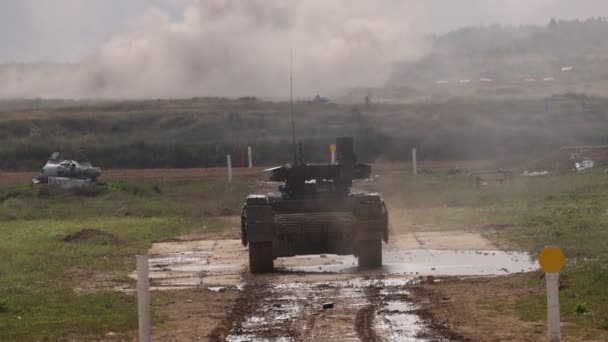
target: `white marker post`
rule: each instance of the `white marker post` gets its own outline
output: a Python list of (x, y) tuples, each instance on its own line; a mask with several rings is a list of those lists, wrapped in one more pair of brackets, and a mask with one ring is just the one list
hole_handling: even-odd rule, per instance
[(413, 175), (417, 175), (418, 174), (417, 165), (417, 159), (416, 148), (412, 148), (412, 165)]
[(548, 328), (548, 342), (561, 342), (560, 321), (559, 294), (559, 272), (565, 264), (565, 258), (561, 250), (556, 247), (546, 247), (539, 256), (539, 262), (542, 269), (545, 273), (547, 296)]
[(330, 160), (331, 164), (335, 164), (336, 162), (336, 146), (335, 144), (331, 144), (330, 147)]
[(150, 286), (148, 271), (148, 257), (145, 255), (137, 255), (137, 283), (138, 305), (138, 317), (139, 339), (140, 342), (151, 342), (151, 330), (150, 307), (150, 297), (149, 284)]
[(253, 167), (252, 158), (252, 147), (250, 146), (248, 146), (248, 167), (251, 169)]
[(228, 177), (228, 181), (231, 182), (232, 180), (232, 167), (231, 156), (229, 153), (227, 156), (227, 165)]
[(559, 295), (559, 273), (550, 272), (545, 274), (546, 281), (547, 295), (548, 326), (548, 338), (549, 342), (557, 342), (561, 341), (560, 320)]

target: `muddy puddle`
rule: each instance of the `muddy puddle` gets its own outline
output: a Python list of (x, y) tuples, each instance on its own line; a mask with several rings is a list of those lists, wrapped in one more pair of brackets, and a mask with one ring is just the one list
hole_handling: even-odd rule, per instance
[[(377, 332), (377, 336), (386, 341), (427, 341), (429, 336), (434, 335), (424, 321), (418, 315), (419, 306), (408, 300), (402, 300), (409, 297), (409, 291), (393, 287), (389, 287), (381, 290), (381, 297), (388, 299), (380, 302), (375, 313), (373, 328)], [(447, 337), (433, 336), (433, 341), (448, 341)]]
[(449, 241), (460, 241), (461, 250), (446, 249), (447, 242), (444, 234), (438, 237), (431, 234), (402, 235), (383, 249), (383, 269), (367, 272), (358, 271), (358, 259), (351, 255), (343, 256), (329, 254), (278, 258), (275, 262), (276, 273), (252, 276), (247, 273), (248, 253), (238, 240), (199, 240), (155, 243), (149, 253), (151, 286), (153, 290), (203, 288), (213, 292), (239, 291), (238, 304), (230, 309), (230, 320), (226, 327), (230, 327), (225, 339), (232, 342), (257, 341), (286, 342), (300, 341), (449, 341), (444, 329), (432, 329), (432, 323), (424, 320), (420, 315), (424, 305), (411, 297), (409, 292), (421, 281), (428, 281), (430, 276), (491, 276), (537, 270), (537, 266), (527, 253), (491, 250), (489, 243), (470, 243), (469, 235), (459, 234)]
[[(242, 283), (242, 272), (247, 269), (248, 257), (246, 249), (242, 247), (239, 240), (201, 240), (197, 241), (166, 242), (154, 244), (149, 253), (149, 258), (151, 285), (154, 290), (221, 286), (234, 287)], [(383, 252), (383, 270), (373, 272), (387, 275), (442, 276), (479, 276), (500, 275), (537, 270), (537, 265), (528, 254), (520, 252), (510, 252), (494, 250), (461, 250), (397, 249), (390, 245)], [(275, 267), (279, 273), (292, 273), (297, 274), (314, 273), (358, 274), (358, 258), (351, 256), (325, 255), (294, 256), (289, 258), (278, 258), (275, 262)], [(136, 276), (134, 271), (131, 276), (134, 280)]]
[[(366, 341), (370, 340), (399, 341), (448, 341), (448, 339), (436, 335), (417, 313), (418, 307), (411, 301), (407, 287), (416, 283), (416, 278), (394, 278), (380, 279), (353, 278), (344, 281), (296, 282), (277, 284), (268, 284), (263, 293), (256, 293), (259, 302), (250, 305), (250, 309), (240, 321), (234, 323), (227, 340), (233, 342), (256, 341), (269, 341), (276, 342), (301, 340), (305, 336), (305, 341)], [(244, 291), (257, 291), (248, 286)]]
[[(476, 276), (499, 275), (522, 272), (528, 272), (538, 269), (537, 265), (526, 252), (511, 252), (492, 250), (471, 251), (453, 250), (434, 250), (418, 249), (401, 251), (389, 250), (384, 252), (382, 273), (387, 274), (450, 276)], [(291, 272), (322, 273), (358, 273), (357, 259), (353, 256), (321, 255), (319, 256), (305, 256), (289, 258), (280, 258), (276, 266), (280, 270)]]

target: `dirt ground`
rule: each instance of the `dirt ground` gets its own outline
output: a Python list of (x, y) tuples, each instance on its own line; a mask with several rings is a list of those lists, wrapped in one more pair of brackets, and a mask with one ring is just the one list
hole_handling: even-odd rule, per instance
[[(226, 168), (222, 167), (215, 168), (196, 168), (174, 169), (117, 169), (103, 170), (101, 178), (102, 181), (125, 180), (151, 180), (160, 181), (183, 180), (190, 180), (226, 178)], [(492, 163), (485, 161), (452, 161), (448, 162), (428, 161), (419, 161), (417, 166), (421, 169), (429, 168), (436, 169), (463, 168), (461, 169), (477, 169), (485, 167), (489, 167)], [(22, 172), (8, 171), (4, 171), (0, 170), (0, 184), (29, 184), (34, 176), (38, 175), (38, 172), (32, 172), (26, 171)], [(402, 172), (411, 170), (411, 164), (407, 163), (374, 163), (374, 172), (379, 173)], [(250, 179), (259, 179), (260, 171), (266, 167), (255, 167), (251, 169), (239, 167), (235, 167), (233, 170), (234, 177)], [(41, 159), (41, 168), (45, 161)]]
[(194, 288), (196, 289), (161, 291), (155, 292), (154, 296), (161, 304), (155, 306), (155, 311), (161, 313), (158, 318), (163, 322), (154, 326), (153, 341), (183, 342), (190, 341), (203, 341), (218, 340), (219, 336), (227, 334), (222, 328), (231, 320), (234, 309), (243, 302), (242, 293), (234, 290), (218, 292), (214, 292), (204, 288)]
[[(210, 179), (226, 177), (226, 168), (190, 168), (188, 169), (127, 169), (103, 170), (101, 181), (132, 180), (147, 180), (160, 181), (183, 180), (193, 180)], [(39, 174), (36, 172), (8, 172), (0, 171), (0, 184), (30, 184), (32, 178)], [(261, 168), (234, 168), (233, 173), (234, 177), (258, 179), (260, 174)], [(45, 163), (41, 161), (41, 167)]]
[[(414, 291), (416, 297), (425, 301), (423, 316), (430, 318), (433, 322), (440, 322), (455, 335), (467, 340), (474, 341), (542, 341), (546, 339), (546, 322), (540, 322), (524, 321), (518, 318), (516, 311), (516, 304), (519, 297), (523, 294), (544, 294), (544, 287), (521, 288), (515, 289), (509, 284), (513, 277), (484, 277), (482, 278), (445, 278), (440, 282), (418, 286)], [(581, 336), (564, 336), (562, 341), (608, 341), (608, 334), (605, 330), (589, 329)], [(518, 278), (535, 277), (541, 276), (537, 271), (533, 273), (520, 274), (513, 276)], [(567, 323), (562, 323), (562, 334), (567, 328)]]
[[(474, 304), (471, 281), (484, 282), (486, 278), (479, 280), (460, 280), (446, 275), (474, 276), (512, 273), (506, 267), (533, 268), (533, 264), (526, 255), (514, 252), (501, 252), (489, 241), (474, 232), (456, 231), (438, 233), (432, 232), (399, 231), (384, 248), (384, 270), (362, 273), (357, 271), (355, 258), (351, 256), (324, 255), (283, 258), (274, 261), (277, 272), (267, 275), (250, 275), (247, 270), (247, 252), (237, 239), (237, 226), (219, 236), (193, 235), (155, 243), (150, 252), (150, 273), (160, 321), (154, 327), (154, 340), (161, 341), (442, 341), (485, 341), (522, 335), (513, 327), (520, 326), (512, 312), (499, 326), (494, 325), (501, 317), (480, 314), (473, 320), (462, 320), (462, 311), (455, 306), (470, 301)], [(544, 330), (531, 326), (529, 336), (540, 338)]]

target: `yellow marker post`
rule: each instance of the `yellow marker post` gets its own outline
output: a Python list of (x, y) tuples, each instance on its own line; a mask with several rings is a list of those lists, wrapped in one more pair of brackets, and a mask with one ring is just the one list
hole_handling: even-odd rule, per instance
[(539, 256), (539, 263), (542, 269), (545, 273), (547, 296), (548, 326), (548, 340), (551, 342), (556, 342), (561, 341), (559, 302), (559, 273), (565, 263), (565, 258), (563, 252), (557, 247), (550, 246), (543, 249)]
[(335, 164), (336, 160), (336, 146), (335, 144), (331, 144), (329, 148), (330, 149), (330, 153), (331, 157), (330, 156), (331, 164)]

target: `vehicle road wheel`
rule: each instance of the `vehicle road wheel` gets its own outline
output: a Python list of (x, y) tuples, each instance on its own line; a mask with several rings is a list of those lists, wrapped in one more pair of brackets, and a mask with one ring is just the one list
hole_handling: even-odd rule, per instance
[(250, 273), (265, 273), (273, 271), (273, 257), (272, 242), (250, 242), (249, 245), (249, 255)]
[(359, 246), (358, 256), (359, 266), (360, 269), (373, 269), (382, 267), (382, 246), (381, 241), (379, 238), (378, 240), (360, 241)]

